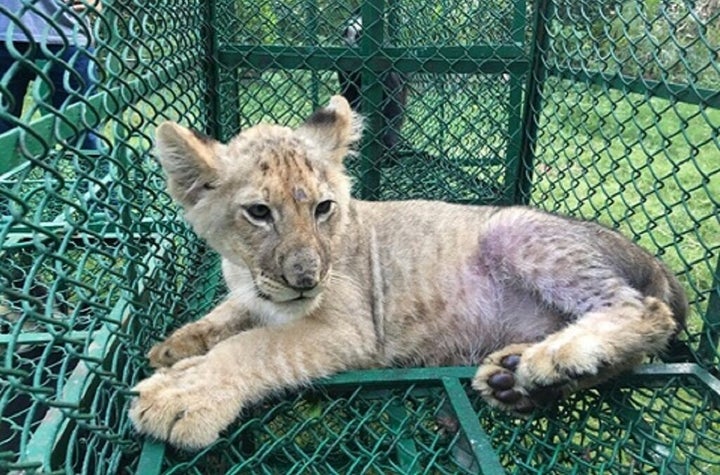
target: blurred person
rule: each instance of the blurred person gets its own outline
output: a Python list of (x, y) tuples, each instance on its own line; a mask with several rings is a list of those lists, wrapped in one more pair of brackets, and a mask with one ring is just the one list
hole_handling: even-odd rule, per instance
[[(90, 14), (99, 12), (101, 8), (100, 0), (0, 0), (0, 135), (29, 121), (30, 117), (38, 110), (45, 114), (54, 110), (59, 116), (65, 107), (92, 93), (95, 81), (93, 39)], [(23, 291), (26, 280), (32, 279), (30, 271), (34, 258), (33, 252), (23, 249), (13, 252), (2, 250), (0, 257), (10, 263), (0, 273), (0, 289), (14, 289), (13, 293), (25, 292), (24, 299), (42, 307), (47, 295), (46, 286), (33, 284)], [(77, 135), (69, 138), (70, 144), (83, 150), (83, 156), (97, 159), (103, 145), (94, 131), (76, 122)], [(0, 326), (20, 310), (22, 299), (11, 298), (3, 292), (0, 296)], [(23, 197), (12, 197), (0, 192), (0, 231), (4, 224), (13, 222), (11, 203), (20, 203)], [(76, 175), (94, 172), (96, 176), (103, 176), (108, 168), (106, 162), (84, 160), (77, 164)], [(79, 175), (75, 193), (86, 193), (89, 189), (90, 181)], [(32, 98), (24, 107), (25, 97), (32, 81)], [(4, 437), (0, 430), (0, 440)]]
[[(23, 104), (29, 83), (35, 79), (34, 89), (35, 107), (42, 109), (51, 105), (55, 110), (79, 100), (78, 96), (87, 95), (93, 89), (93, 40), (89, 12), (99, 12), (101, 8), (100, 0), (0, 0), (0, 135), (22, 123)], [(99, 140), (94, 133), (88, 131), (81, 134), (76, 145), (85, 150), (99, 150)], [(40, 83), (45, 83), (50, 93), (41, 93)], [(38, 61), (49, 61), (48, 66), (40, 67)]]

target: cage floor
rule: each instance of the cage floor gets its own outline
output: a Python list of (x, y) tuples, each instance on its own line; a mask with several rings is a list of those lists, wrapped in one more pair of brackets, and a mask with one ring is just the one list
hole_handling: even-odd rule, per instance
[(468, 386), (474, 368), (439, 368), (353, 372), (336, 376), (302, 393), (282, 396), (249, 410), (211, 446), (198, 453), (182, 452), (153, 441), (146, 441), (136, 473), (193, 474), (224, 473), (280, 474), (295, 473), (342, 474), (433, 474), (566, 473), (669, 474), (720, 473), (720, 412), (717, 407), (720, 382), (693, 365), (649, 365), (607, 387), (578, 393), (558, 407), (537, 412), (528, 418), (516, 418), (487, 407)]

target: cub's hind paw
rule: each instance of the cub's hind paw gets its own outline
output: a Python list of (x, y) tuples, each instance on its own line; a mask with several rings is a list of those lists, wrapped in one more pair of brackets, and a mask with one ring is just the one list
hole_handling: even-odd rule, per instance
[(532, 345), (528, 344), (514, 344), (488, 356), (478, 370), (473, 380), (472, 385), (490, 405), (511, 412), (524, 415), (538, 407), (550, 404), (561, 398), (564, 394), (564, 388), (560, 385), (538, 386), (527, 384), (517, 375), (517, 370), (521, 363), (525, 352)]
[(527, 348), (516, 371), (517, 376), (521, 379), (526, 387), (532, 388), (543, 387), (576, 386), (578, 381), (590, 381), (598, 378), (600, 373), (608, 369), (617, 358), (613, 351), (613, 347), (594, 335), (567, 329)]

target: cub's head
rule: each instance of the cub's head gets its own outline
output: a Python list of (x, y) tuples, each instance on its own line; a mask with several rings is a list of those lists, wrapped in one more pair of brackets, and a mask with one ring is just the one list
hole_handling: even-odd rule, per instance
[(296, 129), (275, 125), (261, 124), (245, 130), (225, 145), (171, 122), (161, 123), (156, 132), (158, 154), (167, 178), (169, 192), (185, 209), (186, 217), (197, 233), (231, 263), (246, 272), (253, 294), (251, 299), (285, 309), (290, 314), (305, 313), (317, 302), (329, 278), (335, 252), (345, 232), (350, 204), (350, 184), (342, 162), (360, 136), (361, 122), (343, 97), (334, 96), (327, 107), (318, 110)]

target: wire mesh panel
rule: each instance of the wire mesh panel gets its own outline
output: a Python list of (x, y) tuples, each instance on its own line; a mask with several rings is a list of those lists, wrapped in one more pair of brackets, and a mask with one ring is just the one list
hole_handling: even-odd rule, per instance
[[(447, 0), (440, 1), (222, 0), (207, 2), (179, 0), (58, 4), (50, 15), (43, 0), (25, 0), (0, 4), (4, 69), (0, 68), (0, 269), (0, 472), (82, 473), (712, 473), (720, 464), (717, 366), (720, 325), (720, 176), (720, 5), (714, 0), (683, 1)], [(680, 277), (692, 303), (692, 314), (678, 346), (666, 357), (700, 364), (646, 369), (628, 381), (576, 395), (557, 409), (520, 420), (491, 410), (466, 388), (472, 368), (349, 374), (332, 379), (303, 394), (288, 394), (252, 409), (207, 450), (190, 454), (139, 438), (127, 419), (130, 386), (149, 373), (144, 353), (171, 330), (206, 313), (225, 293), (216, 257), (187, 229), (170, 200), (151, 152), (155, 125), (169, 118), (224, 140), (261, 120), (295, 125), (339, 92), (367, 119), (360, 155), (349, 164), (358, 197), (370, 199), (427, 198), (486, 204), (524, 203), (613, 225), (665, 260)]]
[(522, 90), (529, 64), (529, 35), (528, 11), (523, 1), (497, 1), (490, 6), (483, 2), (443, 2), (438, 5), (411, 2), (343, 3), (301, 0), (291, 3), (218, 1), (218, 56), (224, 68), (237, 67), (237, 73), (229, 80), (239, 84), (239, 108), (236, 117), (225, 122), (228, 136), (262, 118), (286, 123), (299, 122), (309, 111), (323, 103), (331, 93), (342, 92), (366, 118), (367, 126), (361, 159), (352, 165), (358, 179), (358, 194), (371, 199), (432, 197), (471, 202), (510, 202), (517, 177), (517, 156), (521, 137), (520, 114)]
[(714, 394), (699, 386), (691, 379), (675, 376), (664, 378), (661, 383), (651, 389), (643, 386), (649, 383), (636, 375), (634, 383), (627, 387), (618, 384), (574, 395), (552, 413), (526, 420), (519, 420), (491, 412), (480, 403), (479, 410), (480, 419), (497, 448), (503, 466), (511, 473), (556, 473), (560, 474), (583, 473), (666, 473), (671, 474), (716, 473), (720, 454), (717, 448), (720, 435)]
[(145, 363), (139, 338), (159, 337), (174, 318), (195, 318), (196, 306), (205, 296), (188, 289), (189, 282), (213, 275), (212, 260), (206, 260), (204, 247), (176, 220), (176, 211), (163, 191), (164, 182), (149, 154), (155, 122), (173, 118), (203, 129), (208, 122), (205, 6), (193, 1), (145, 2), (50, 2), (29, 0), (0, 4), (1, 48), (0, 87), (0, 260), (0, 471), (60, 471), (68, 473), (113, 473), (140, 448), (128, 429), (125, 394)]
[(381, 473), (400, 474), (593, 473), (715, 473), (720, 455), (720, 426), (715, 407), (717, 394), (683, 365), (650, 367), (599, 389), (576, 394), (557, 407), (534, 413), (530, 418), (518, 418), (488, 407), (466, 383), (475, 371), (471, 368), (416, 369), (356, 372), (333, 378), (303, 395), (268, 401), (248, 411), (219, 441), (195, 454), (157, 446), (146, 446), (138, 473)]
[(424, 471), (434, 473), (475, 473), (477, 469), (469, 444), (450, 414), (449, 403), (439, 387), (437, 391), (419, 391), (412, 385), (408, 388), (380, 391), (368, 391), (358, 387), (346, 393), (321, 393), (284, 401), (270, 401), (248, 416), (243, 424), (219, 444), (207, 450), (202, 455), (191, 457), (180, 452), (168, 451), (163, 464), (166, 473), (335, 473), (411, 473)]
[(545, 39), (537, 44), (535, 97), (528, 111), (533, 120), (526, 129), (537, 131), (533, 142), (535, 159), (526, 172), (532, 175), (532, 185), (524, 191), (527, 201), (547, 209), (600, 221), (617, 228), (663, 259), (680, 276), (693, 306), (685, 335), (695, 356), (714, 366), (718, 363), (718, 283), (720, 172), (720, 59), (720, 5), (710, 1), (686, 2), (558, 2), (551, 3), (540, 15)]

